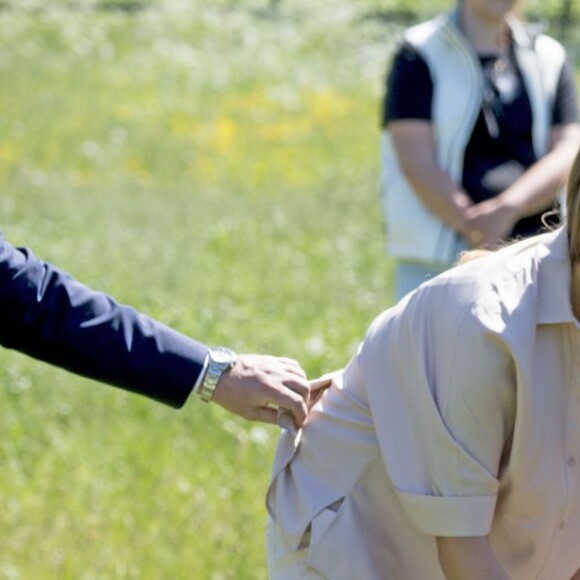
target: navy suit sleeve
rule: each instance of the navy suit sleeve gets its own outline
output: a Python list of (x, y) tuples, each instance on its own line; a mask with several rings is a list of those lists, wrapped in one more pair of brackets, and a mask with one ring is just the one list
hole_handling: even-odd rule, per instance
[(179, 407), (184, 404), (202, 368), (207, 350), (205, 346), (124, 305), (120, 305), (107, 295), (90, 289), (56, 268), (36, 258), (29, 250), (15, 248), (5, 241), (0, 232), (0, 344), (83, 376), (143, 395), (174, 407)]

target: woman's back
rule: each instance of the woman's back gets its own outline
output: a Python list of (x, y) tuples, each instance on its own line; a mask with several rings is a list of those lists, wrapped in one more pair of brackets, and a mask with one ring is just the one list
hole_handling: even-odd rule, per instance
[(573, 450), (580, 447), (580, 364), (576, 353), (580, 348), (580, 331), (570, 305), (570, 268), (566, 229), (515, 244), (457, 268), (433, 280), (378, 317), (352, 361), (315, 408), (297, 442), (285, 433), (279, 447), (267, 503), (273, 522), (270, 556), (274, 578), (296, 578), (298, 573), (282, 575), (280, 565), (286, 556), (300, 555), (299, 565), (313, 578), (430, 580), (443, 578), (436, 549), (436, 537), (487, 537), (500, 563), (514, 580), (544, 577), (554, 580), (569, 580), (580, 565), (577, 543), (580, 532), (580, 478), (575, 477)]

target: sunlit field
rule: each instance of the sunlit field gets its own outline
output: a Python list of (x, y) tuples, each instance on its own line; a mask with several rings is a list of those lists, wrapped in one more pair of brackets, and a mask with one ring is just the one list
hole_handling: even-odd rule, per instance
[[(295, 357), (312, 377), (346, 364), (375, 314), (391, 304), (390, 265), (384, 254), (378, 187), (379, 110), (385, 67), (400, 25), (372, 16), (380, 2), (166, 2), (135, 4), (135, 9), (85, 9), (82, 4), (4, 3), (0, 15), (0, 228), (12, 243), (25, 246), (89, 284), (209, 344), (225, 344), (240, 352), (256, 351)], [(191, 401), (180, 412), (68, 374), (5, 350), (0, 351), (0, 579), (264, 579), (264, 499), (278, 428), (242, 422), (211, 405)]]

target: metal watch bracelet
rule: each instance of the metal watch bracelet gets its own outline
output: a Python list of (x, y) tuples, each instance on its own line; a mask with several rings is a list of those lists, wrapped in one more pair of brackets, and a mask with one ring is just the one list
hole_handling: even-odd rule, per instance
[(237, 358), (236, 354), (232, 351), (224, 347), (209, 348), (208, 357), (207, 368), (198, 391), (199, 397), (205, 402), (210, 402), (214, 395), (218, 382), (224, 373), (235, 365)]

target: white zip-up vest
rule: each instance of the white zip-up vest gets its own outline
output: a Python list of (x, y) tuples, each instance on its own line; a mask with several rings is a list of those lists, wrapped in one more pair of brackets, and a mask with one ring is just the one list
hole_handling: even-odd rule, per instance
[[(457, 13), (453, 12), (408, 29), (405, 34), (405, 40), (415, 47), (427, 64), (433, 81), (432, 123), (438, 164), (456, 184), (461, 183), (465, 150), (482, 105), (483, 79), (480, 63), (473, 49), (456, 25)], [(403, 174), (389, 132), (384, 130), (381, 142), (381, 188), (387, 235), (387, 253), (395, 258), (446, 265), (454, 263), (457, 234), (444, 224), (425, 207)], [(561, 44), (546, 35), (531, 35), (522, 23), (511, 19), (510, 24), (513, 38), (515, 55), (531, 104), (533, 124), (532, 131), (533, 147), (538, 159), (548, 152), (552, 111), (558, 81), (565, 59), (565, 51)]]

